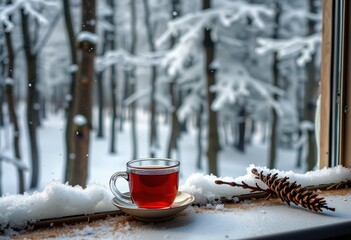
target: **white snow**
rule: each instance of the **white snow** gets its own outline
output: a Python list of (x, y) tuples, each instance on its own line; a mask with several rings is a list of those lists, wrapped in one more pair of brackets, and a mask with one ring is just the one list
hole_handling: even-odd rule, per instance
[(290, 57), (295, 54), (300, 54), (296, 59), (298, 65), (301, 67), (311, 60), (312, 54), (316, 53), (321, 43), (322, 38), (321, 37), (321, 31), (306, 37), (294, 37), (290, 39), (280, 39), (278, 40), (274, 39), (262, 38), (258, 38), (257, 41), (259, 47), (256, 48), (256, 53), (260, 55), (265, 54), (269, 52), (277, 52), (280, 59), (284, 59), (285, 58)]
[(79, 185), (74, 187), (61, 183), (57, 181), (53, 181), (47, 185), (42, 192), (27, 193), (23, 195), (6, 195), (0, 198), (0, 229), (8, 225), (11, 227), (20, 228), (26, 226), (27, 222), (34, 222), (40, 219), (54, 218), (72, 215), (85, 214), (90, 214), (98, 212), (111, 211), (117, 209), (111, 204), (112, 194), (105, 186), (97, 184), (89, 184), (86, 189), (82, 189)]
[(259, 172), (263, 171), (264, 174), (271, 173), (273, 174), (278, 173), (278, 177), (282, 177), (287, 176), (291, 182), (295, 181), (303, 186), (313, 186), (323, 184), (337, 183), (343, 181), (351, 181), (351, 170), (342, 166), (338, 166), (333, 168), (325, 168), (320, 170), (312, 171), (302, 174), (291, 171), (280, 171), (276, 169), (271, 170), (265, 167), (256, 167), (253, 165), (247, 168), (247, 174), (236, 178), (230, 177), (218, 177), (214, 175), (205, 175), (201, 173), (196, 173), (189, 176), (185, 182), (185, 184), (180, 187), (180, 190), (191, 193), (195, 196), (195, 202), (201, 204), (211, 203), (223, 197), (230, 199), (234, 196), (250, 193), (250, 189), (245, 189), (238, 187), (234, 187), (227, 185), (219, 185), (215, 183), (215, 180), (220, 180), (228, 182), (233, 182), (240, 183), (243, 181), (252, 186), (253, 186), (257, 183), (261, 188), (267, 188), (264, 183), (254, 177), (256, 176), (251, 173), (251, 168), (256, 168)]
[(99, 38), (97, 34), (87, 31), (83, 31), (79, 33), (77, 37), (77, 41), (79, 42), (83, 42), (85, 41), (95, 44), (98, 42), (98, 38)]
[(67, 71), (70, 73), (77, 72), (78, 70), (78, 65), (77, 64), (73, 64), (69, 66), (68, 67)]
[[(43, 191), (20, 195), (6, 195), (0, 198), (0, 229), (7, 226), (19, 228), (25, 226), (29, 222), (34, 222), (41, 219), (52, 218), (57, 218), (70, 215), (87, 214), (116, 210), (116, 208), (111, 204), (112, 194), (105, 186), (97, 184), (89, 184), (85, 190), (79, 186), (72, 187), (67, 184), (63, 184), (57, 181), (53, 181), (46, 185)], [(264, 184), (255, 178), (251, 171), (254, 165), (247, 168), (248, 174), (237, 178), (227, 177), (217, 177), (213, 175), (206, 175), (199, 173), (193, 174), (187, 178), (184, 185), (180, 186), (180, 190), (194, 194), (195, 198), (195, 202), (206, 206), (204, 207), (221, 211), (224, 210), (224, 204), (212, 205), (213, 201), (221, 197), (225, 197), (229, 198), (250, 192), (242, 188), (215, 184), (215, 180), (220, 179), (224, 181), (233, 181), (240, 183), (243, 181), (250, 185), (257, 183), (264, 188)], [(351, 181), (351, 170), (341, 166), (338, 167), (313, 171), (303, 174), (295, 173), (291, 171), (287, 172), (275, 170), (270, 170), (264, 167), (257, 167), (258, 172), (271, 173), (278, 173), (279, 177), (289, 176), (291, 181), (295, 181), (299, 184), (306, 186), (330, 183), (335, 183), (347, 180)]]
[(13, 85), (14, 84), (14, 80), (11, 78), (5, 78), (5, 82), (4, 80), (5, 85)]
[(87, 124), (87, 120), (86, 117), (80, 114), (76, 115), (75, 115), (73, 119), (74, 124), (78, 126), (83, 126)]

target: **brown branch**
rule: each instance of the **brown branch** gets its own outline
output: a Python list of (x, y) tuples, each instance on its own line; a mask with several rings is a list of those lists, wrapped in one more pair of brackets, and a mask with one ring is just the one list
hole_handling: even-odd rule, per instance
[(216, 180), (215, 183), (219, 185), (226, 184), (235, 187), (242, 187), (244, 189), (248, 189), (252, 190), (249, 192), (263, 192), (268, 195), (267, 198), (267, 199), (273, 195), (277, 194), (276, 193), (268, 188), (266, 189), (262, 189), (261, 186), (260, 188), (256, 182), (256, 186), (251, 186), (246, 183), (243, 180), (241, 184), (234, 182), (227, 182), (220, 180)]

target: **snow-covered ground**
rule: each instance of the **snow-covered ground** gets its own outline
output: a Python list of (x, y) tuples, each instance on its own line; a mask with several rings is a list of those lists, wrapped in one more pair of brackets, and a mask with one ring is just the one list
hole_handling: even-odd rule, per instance
[[(108, 113), (106, 115), (105, 139), (96, 139), (96, 132), (92, 131), (88, 183), (98, 183), (107, 186), (110, 177), (114, 172), (124, 170), (126, 162), (131, 160), (131, 142), (129, 124), (127, 121), (123, 132), (118, 132), (118, 152), (115, 156), (108, 153), (109, 143), (109, 131), (110, 119)], [(64, 137), (65, 125), (63, 113), (59, 113), (58, 115), (50, 114), (38, 131), (38, 136), (40, 156), (40, 173), (39, 190), (43, 189), (45, 185), (54, 180), (62, 181), (64, 173), (65, 158), (64, 154)], [(246, 174), (246, 168), (251, 164), (258, 166), (267, 166), (267, 145), (261, 144), (259, 134), (254, 139), (253, 144), (248, 146), (245, 154), (239, 153), (230, 146), (224, 146), (219, 155), (219, 176), (227, 176), (234, 177), (241, 176)], [(197, 152), (196, 141), (196, 130), (189, 127), (188, 133), (182, 135), (179, 143), (180, 149), (180, 157), (173, 156), (181, 161), (181, 176), (180, 183), (183, 184), (187, 177), (196, 172), (200, 172), (207, 173), (207, 162), (205, 152), (203, 155), (203, 169), (199, 171), (196, 167), (196, 156)], [(137, 128), (138, 136), (138, 158), (148, 157), (148, 140), (149, 134), (148, 115), (143, 111), (139, 111)], [(6, 162), (2, 162), (2, 171), (1, 182), (3, 189), (3, 193), (17, 193), (17, 174), (14, 166)], [(295, 168), (296, 151), (292, 150), (279, 149), (278, 154), (277, 169), (282, 170), (293, 170), (300, 173), (303, 170)], [(157, 152), (157, 157), (165, 157), (166, 153), (166, 148), (170, 134), (169, 127), (161, 117), (159, 123), (159, 138), (160, 148)], [(22, 128), (21, 126), (22, 157), (25, 164), (30, 167), (29, 156), (28, 139), (23, 116), (21, 119)], [(12, 149), (10, 137), (11, 131), (9, 128), (1, 131), (1, 143), (0, 148), (2, 153), (8, 156), (12, 156)], [(26, 183), (28, 186), (29, 178), (29, 174), (26, 174)], [(23, 113), (23, 109), (20, 109), (19, 113)], [(203, 150), (206, 151), (206, 145)]]

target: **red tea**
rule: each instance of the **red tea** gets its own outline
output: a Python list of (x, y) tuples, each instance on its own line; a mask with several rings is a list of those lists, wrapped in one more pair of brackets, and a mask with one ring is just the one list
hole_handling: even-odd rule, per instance
[(134, 170), (129, 173), (129, 185), (131, 194), (136, 205), (141, 208), (162, 208), (169, 207), (173, 202), (177, 194), (178, 188), (178, 177), (179, 179), (178, 171), (167, 172), (167, 169), (160, 169), (160, 167), (154, 166), (144, 166), (138, 170)]

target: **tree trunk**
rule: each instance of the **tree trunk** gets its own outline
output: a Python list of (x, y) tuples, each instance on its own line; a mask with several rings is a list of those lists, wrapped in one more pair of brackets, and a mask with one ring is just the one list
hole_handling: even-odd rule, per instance
[[(169, 86), (169, 90), (171, 98), (171, 103), (174, 109), (173, 108), (172, 114), (171, 131), (170, 138), (168, 143), (167, 152), (167, 158), (171, 158), (172, 156), (172, 149), (176, 150), (178, 146), (177, 145), (177, 141), (179, 134), (179, 128), (180, 128), (178, 119), (177, 114), (179, 107), (179, 102), (177, 98), (176, 85), (176, 83), (177, 77), (174, 77), (171, 82)], [(179, 0), (172, 0), (172, 9), (171, 13), (172, 19), (174, 19), (180, 16), (180, 5)], [(170, 48), (174, 47), (175, 41), (175, 37), (172, 36), (171, 41)]]
[[(117, 115), (118, 101), (116, 93), (118, 91), (117, 78), (118, 74), (116, 68), (117, 67), (113, 65), (109, 68), (111, 69), (110, 76), (110, 85), (111, 97), (112, 109), (111, 130), (110, 151), (110, 153), (116, 153), (117, 151), (117, 140), (116, 121), (118, 116)], [(116, 26), (114, 19), (115, 19), (115, 7), (114, 0), (108, 0), (108, 4), (109, 4), (112, 10), (112, 14), (107, 19), (111, 25)], [(109, 32), (109, 38), (108, 36), (109, 45), (109, 49), (113, 51), (116, 47), (115, 32), (115, 28), (114, 30)]]
[[(311, 57), (311, 61), (306, 64), (306, 70), (307, 76), (305, 88), (305, 95), (304, 114), (304, 118), (308, 121), (314, 123), (317, 96), (318, 82), (316, 79), (316, 74), (315, 61), (316, 57), (314, 52)], [(308, 130), (307, 154), (306, 159), (307, 167), (307, 171), (313, 170), (314, 166), (316, 165), (317, 155), (315, 136), (314, 129)], [(315, 33), (315, 22), (311, 20), (308, 20), (308, 35)], [(309, 7), (311, 13), (316, 13), (317, 10), (313, 0), (309, 0)]]
[[(138, 151), (137, 137), (136, 120), (137, 116), (136, 115), (136, 103), (135, 101), (131, 104), (130, 108), (131, 108), (130, 114), (131, 112), (131, 124), (132, 146), (132, 159), (137, 159)], [(131, 45), (130, 52), (133, 56), (134, 55), (136, 51), (137, 38), (136, 23), (136, 2), (135, 0), (131, 0)], [(130, 86), (130, 95), (134, 93), (136, 88), (136, 77), (135, 73), (136, 69), (135, 66), (130, 72), (130, 76), (129, 81), (131, 81)]]
[[(97, 75), (97, 88), (98, 108), (98, 123), (97, 138), (103, 138), (104, 136), (104, 98), (103, 87), (104, 75), (104, 71), (100, 71)], [(101, 51), (99, 55), (102, 56), (105, 54), (109, 40), (108, 39), (109, 34), (108, 30), (105, 29), (103, 32), (103, 37), (101, 40), (102, 44)]]
[[(215, 84), (215, 69), (211, 69), (211, 64), (214, 59), (215, 48), (214, 43), (211, 38), (211, 29), (207, 27), (204, 31), (204, 38), (203, 43), (205, 50), (206, 61), (205, 65), (207, 76), (207, 99), (208, 121), (208, 140), (207, 155), (208, 159), (209, 173), (216, 175), (218, 175), (217, 166), (217, 155), (220, 150), (220, 147), (218, 134), (217, 113), (210, 108), (215, 98), (215, 93), (210, 91), (210, 87)], [(211, 8), (210, 0), (203, 0), (203, 10)]]
[[(76, 72), (71, 68), (70, 75), (70, 86), (68, 95), (70, 95), (66, 98), (67, 104), (67, 108), (66, 110), (67, 114), (65, 134), (65, 147), (66, 153), (65, 151), (66, 165), (65, 170), (64, 181), (67, 182), (71, 173), (73, 166), (74, 156), (73, 158), (74, 152), (74, 141), (73, 126), (74, 128), (73, 121), (73, 102), (75, 91), (75, 86)], [(67, 34), (67, 38), (69, 42), (69, 46), (71, 59), (71, 66), (77, 66), (77, 62), (76, 41), (70, 10), (69, 0), (62, 0), (63, 2), (64, 17)]]
[(236, 149), (243, 153), (245, 152), (245, 144), (246, 126), (246, 113), (245, 108), (246, 107), (242, 106), (239, 111), (239, 115), (238, 132), (238, 140), (236, 145)]
[(21, 13), (21, 17), (22, 33), (23, 41), (25, 56), (27, 67), (27, 84), (28, 88), (27, 99), (27, 124), (29, 135), (30, 150), (31, 164), (31, 176), (30, 189), (34, 189), (38, 186), (39, 174), (39, 154), (37, 140), (38, 113), (37, 105), (39, 100), (38, 97), (39, 93), (37, 89), (37, 55), (32, 53), (32, 44), (29, 33), (29, 19), (27, 15), (22, 8)]
[(110, 85), (111, 96), (112, 108), (111, 130), (110, 150), (110, 153), (117, 153), (117, 133), (116, 129), (117, 111), (117, 95), (116, 97), (117, 86), (115, 78), (117, 77), (117, 73), (115, 67), (116, 66), (111, 66)]
[[(4, 111), (3, 107), (5, 100), (5, 91), (3, 85), (4, 84), (0, 84), (0, 128), (4, 126)], [(5, 78), (5, 65), (9, 63), (5, 63), (5, 59), (2, 59), (0, 62), (0, 82), (2, 83), (5, 81), (1, 80)], [(4, 55), (5, 47), (4, 48), (5, 43), (1, 44), (0, 45), (0, 56), (2, 56)], [(0, 35), (0, 39), (2, 36), (3, 35)], [(1, 183), (0, 186), (1, 188)], [(1, 167), (1, 163), (0, 165)], [(0, 176), (1, 178), (1, 174)]]
[[(297, 168), (301, 168), (302, 164), (303, 150), (303, 146), (299, 146), (297, 150), (297, 154), (296, 165)], [(301, 128), (298, 133), (298, 138), (299, 140), (302, 135), (302, 133)], [(301, 120), (300, 121), (301, 123)]]
[[(271, 132), (270, 138), (269, 157), (269, 168), (273, 169), (274, 168), (276, 164), (277, 148), (277, 134), (278, 120), (278, 116), (276, 111), (273, 107), (272, 109), (272, 113)], [(272, 74), (272, 85), (278, 87), (279, 79), (278, 57), (276, 52), (275, 51), (273, 55)], [(279, 0), (275, 0), (275, 23), (273, 35), (273, 39), (278, 39), (279, 37), (279, 24), (281, 11), (280, 6)], [(278, 96), (277, 94), (273, 94), (273, 98), (278, 101)]]
[[(74, 118), (79, 116), (86, 120), (83, 122), (74, 121), (74, 128), (72, 134), (74, 134), (74, 155), (73, 168), (69, 177), (69, 183), (72, 185), (79, 185), (85, 188), (88, 172), (89, 148), (92, 113), (92, 100), (93, 84), (95, 75), (94, 68), (95, 46), (96, 43), (85, 39), (78, 43), (81, 57), (79, 64), (79, 68), (75, 87), (75, 97), (73, 101), (73, 108)], [(82, 27), (81, 31), (86, 31), (95, 34), (95, 23), (96, 19), (95, 12), (95, 0), (91, 0), (87, 1), (82, 1)]]
[[(156, 121), (156, 99), (155, 101), (156, 89), (157, 70), (156, 66), (152, 66), (151, 73), (151, 81), (150, 104), (150, 116), (151, 114), (150, 121), (150, 125), (149, 150), (149, 156), (151, 157), (155, 157), (156, 155), (157, 144), (156, 141), (157, 132)], [(150, 12), (148, 0), (143, 0), (144, 6), (144, 22), (145, 20), (147, 38), (149, 43), (151, 53), (155, 51), (154, 36), (153, 30), (151, 24), (150, 16)]]
[(202, 169), (202, 155), (203, 151), (202, 140), (202, 134), (203, 126), (202, 121), (203, 107), (204, 106), (200, 105), (200, 108), (198, 112), (197, 121), (198, 134), (197, 137), (197, 163), (196, 165), (198, 170)]
[[(103, 83), (103, 79), (104, 71), (102, 71), (97, 74), (97, 90), (98, 108), (98, 126), (96, 138), (103, 138), (104, 136), (104, 116), (103, 110), (104, 106), (104, 102)], [(102, 44), (105, 45), (105, 44), (106, 43)], [(102, 53), (101, 57), (103, 55)]]
[[(14, 94), (13, 88), (14, 86), (14, 72), (15, 70), (14, 65), (15, 61), (15, 57), (13, 49), (12, 41), (10, 32), (5, 32), (5, 38), (7, 50), (7, 57), (8, 55), (7, 62), (7, 80), (5, 83), (5, 88), (6, 98), (8, 106), (8, 110), (14, 132), (13, 135), (13, 147), (15, 159), (18, 161), (21, 161), (20, 138), (20, 131), (17, 114), (15, 109)], [(22, 169), (18, 167), (18, 189), (20, 194), (24, 193), (25, 187), (24, 173)], [(11, 4), (12, 1), (8, 1), (7, 4)]]
[(176, 98), (175, 87), (174, 88), (175, 83), (173, 80), (170, 84), (170, 89), (169, 89), (171, 96), (171, 102), (174, 109), (172, 113), (172, 118), (170, 139), (169, 140), (167, 150), (167, 155), (166, 153), (167, 158), (172, 158), (172, 150), (176, 150), (178, 148), (177, 143), (177, 141), (179, 133), (179, 123), (177, 115), (177, 112), (179, 108), (178, 102)]

